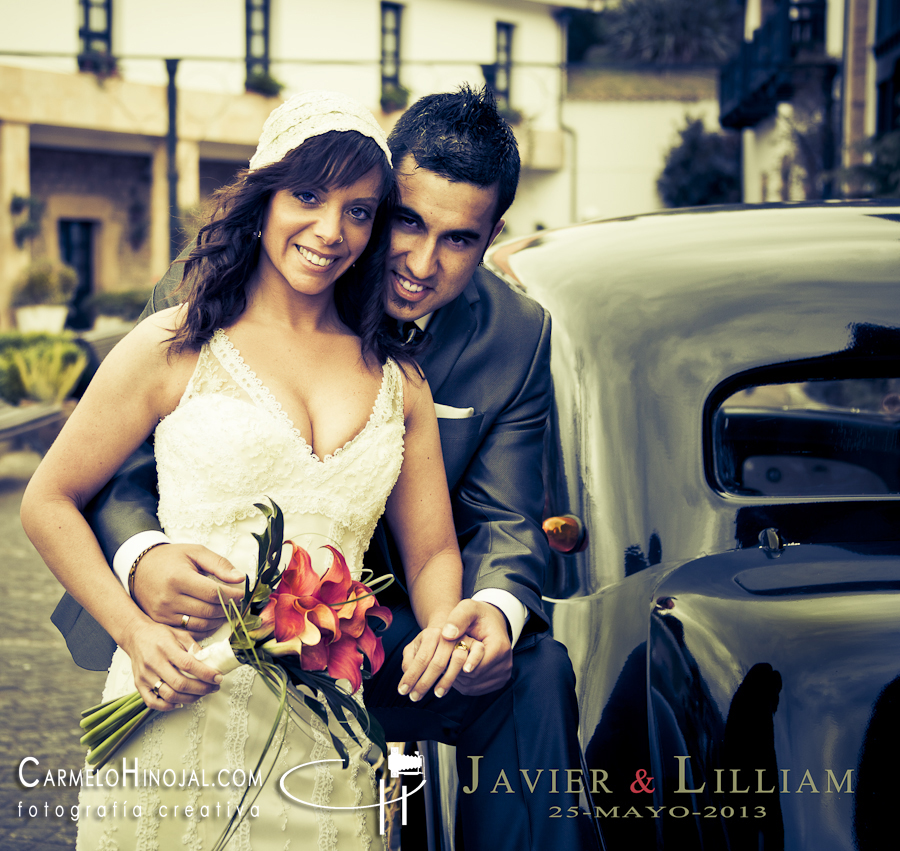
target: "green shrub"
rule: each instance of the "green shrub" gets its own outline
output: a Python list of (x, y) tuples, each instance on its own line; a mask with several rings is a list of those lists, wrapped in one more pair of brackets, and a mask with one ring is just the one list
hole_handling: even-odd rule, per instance
[(152, 290), (148, 289), (97, 293), (91, 296), (88, 303), (90, 308), (95, 314), (118, 317), (126, 321), (136, 321), (149, 301)]
[(680, 142), (667, 153), (663, 170), (657, 182), (657, 189), (667, 207), (680, 207), (735, 203), (741, 200), (740, 138), (734, 133), (706, 132), (702, 121), (688, 116), (684, 127), (679, 131)]
[(742, 39), (743, 27), (742, 5), (734, 0), (618, 0), (618, 3), (605, 3), (606, 9), (600, 12), (572, 11), (569, 24), (568, 61), (595, 63), (639, 62), (660, 65), (720, 64), (736, 52)]
[(37, 401), (59, 403), (71, 394), (88, 363), (87, 354), (74, 341), (57, 339), (57, 340), (11, 351), (10, 355), (13, 363), (18, 370), (21, 381), (28, 397)]
[(12, 303), (13, 307), (44, 305), (65, 305), (69, 303), (77, 285), (77, 274), (71, 266), (45, 259), (39, 259), (30, 264), (14, 284)]
[[(28, 398), (30, 394), (24, 383), (20, 370), (16, 363), (15, 353), (33, 350), (40, 351), (54, 348), (58, 343), (63, 344), (64, 365), (75, 363), (85, 354), (69, 334), (58, 335), (38, 332), (24, 334), (17, 332), (0, 333), (0, 398), (11, 404), (16, 405), (24, 398)], [(28, 355), (27, 360), (31, 361), (34, 356)]]

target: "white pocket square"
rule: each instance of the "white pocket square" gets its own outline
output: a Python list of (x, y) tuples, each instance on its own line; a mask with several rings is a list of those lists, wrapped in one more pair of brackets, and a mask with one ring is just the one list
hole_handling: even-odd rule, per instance
[(468, 418), (474, 416), (474, 408), (470, 407), (466, 408), (458, 408), (437, 403), (434, 403), (435, 410), (437, 418), (456, 419)]

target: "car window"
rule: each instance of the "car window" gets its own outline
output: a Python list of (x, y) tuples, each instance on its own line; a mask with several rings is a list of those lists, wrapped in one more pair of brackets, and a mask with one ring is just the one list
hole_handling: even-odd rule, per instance
[(725, 492), (742, 495), (775, 496), (838, 496), (900, 494), (900, 378), (850, 378), (749, 386), (729, 396), (718, 406), (713, 419), (714, 470), (718, 483)]

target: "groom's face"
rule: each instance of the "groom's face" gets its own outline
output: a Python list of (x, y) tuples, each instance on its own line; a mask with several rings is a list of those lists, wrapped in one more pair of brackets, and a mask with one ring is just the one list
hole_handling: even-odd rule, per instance
[(494, 221), (498, 191), (497, 187), (480, 187), (470, 183), (454, 182), (416, 165), (414, 158), (409, 154), (395, 168), (400, 194), (400, 203), (392, 223), (391, 243), (387, 266), (387, 286), (386, 311), (400, 321), (414, 320), (432, 312), (456, 298), (466, 286), (485, 251), (503, 227), (503, 220)]

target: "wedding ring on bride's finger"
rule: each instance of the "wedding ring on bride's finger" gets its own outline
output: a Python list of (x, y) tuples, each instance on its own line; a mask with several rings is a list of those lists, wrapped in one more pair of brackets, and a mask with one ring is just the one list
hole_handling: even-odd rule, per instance
[(186, 614), (182, 614), (181, 623), (180, 625), (182, 629), (187, 629), (188, 624), (190, 616)]
[(457, 643), (456, 648), (462, 649), (466, 651), (466, 652), (470, 652), (470, 646), (466, 642), (461, 640)]
[(156, 683), (151, 689), (151, 691), (157, 698), (162, 699), (159, 692), (159, 688), (163, 685), (163, 680), (159, 679)]

